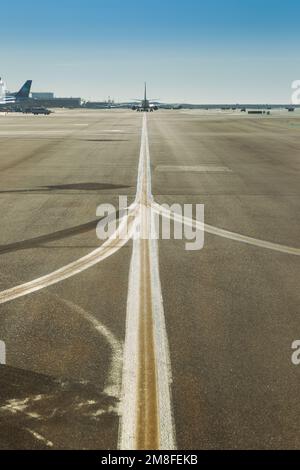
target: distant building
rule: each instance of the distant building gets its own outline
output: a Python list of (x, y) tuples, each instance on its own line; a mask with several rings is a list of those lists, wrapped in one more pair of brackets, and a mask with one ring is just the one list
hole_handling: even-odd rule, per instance
[(81, 98), (77, 97), (70, 97), (72, 98), (64, 97), (60, 97), (62, 98), (58, 98), (42, 99), (43, 98), (33, 99), (33, 97), (30, 101), (30, 105), (35, 106), (43, 106), (49, 108), (77, 108), (81, 107), (81, 102), (82, 102)]
[(33, 99), (44, 100), (44, 99), (48, 100), (49, 99), (53, 99), (54, 97), (54, 93), (52, 92), (32, 92), (31, 96), (32, 96)]

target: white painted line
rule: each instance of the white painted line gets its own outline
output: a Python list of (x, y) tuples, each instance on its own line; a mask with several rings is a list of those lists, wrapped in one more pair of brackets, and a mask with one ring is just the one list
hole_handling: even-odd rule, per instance
[(293, 255), (300, 255), (300, 248), (291, 247), (267, 241), (250, 237), (226, 230), (222, 229), (206, 224), (203, 225), (202, 223), (193, 219), (188, 218), (175, 213), (168, 210), (161, 205), (154, 202), (152, 205), (154, 211), (159, 214), (172, 220), (174, 220), (187, 225), (191, 227), (195, 227), (200, 230), (204, 230), (208, 233), (210, 233), (221, 237), (248, 244), (276, 251)]
[(52, 448), (54, 444), (53, 443), (53, 442), (47, 439), (43, 436), (37, 432), (29, 428), (25, 428), (27, 431), (39, 441), (40, 441), (48, 447)]
[(0, 364), (6, 364), (6, 346), (4, 341), (0, 340)]
[(0, 131), (0, 136), (4, 137), (9, 136), (15, 136), (22, 135), (26, 136), (39, 135), (48, 135), (65, 134), (73, 132), (73, 129), (67, 129), (65, 130), (39, 130), (29, 131), (31, 130), (23, 131), (14, 130), (10, 131)]
[(225, 166), (220, 166), (213, 164), (205, 164), (207, 165), (186, 166), (188, 165), (181, 166), (183, 165), (158, 165), (155, 169), (156, 172), (194, 172), (196, 173), (201, 172), (205, 173), (212, 172), (219, 172), (217, 173), (224, 172), (232, 172), (232, 170)]
[(110, 129), (106, 130), (100, 129), (102, 130), (98, 133), (122, 133), (126, 132), (124, 130), (116, 129)]
[(151, 238), (150, 233), (155, 223), (154, 216), (149, 209), (152, 203), (150, 161), (146, 116), (144, 113), (141, 142), (136, 198), (135, 202), (139, 205), (140, 236), (134, 239), (129, 278), (123, 369), (121, 404), (121, 417), (119, 435), (119, 448), (123, 450), (148, 449), (175, 449), (175, 431), (172, 414), (170, 385), (171, 381), (171, 373), (169, 351), (165, 324), (159, 272), (157, 240)]
[(85, 310), (80, 306), (64, 298), (58, 297), (59, 300), (69, 307), (71, 311), (75, 311), (91, 324), (94, 329), (98, 332), (100, 336), (104, 337), (108, 344), (111, 350), (111, 357), (109, 371), (103, 392), (107, 395), (118, 399), (120, 396), (121, 382), (123, 359), (123, 345), (106, 326), (102, 323), (90, 313)]
[(28, 282), (0, 292), (0, 304), (4, 303), (9, 301), (37, 291), (61, 281), (81, 272), (107, 258), (124, 246), (131, 237), (135, 227), (135, 220), (136, 208), (134, 204), (129, 208), (128, 215), (124, 217), (115, 233), (109, 238), (97, 249), (85, 256), (51, 273)]
[[(163, 305), (163, 300), (159, 272), (158, 241), (153, 238), (149, 240), (150, 246), (150, 268), (152, 275), (151, 279), (153, 296), (153, 317), (154, 325), (153, 325), (157, 365), (158, 399), (160, 426), (160, 448), (163, 450), (176, 450), (176, 444), (175, 426), (171, 404), (172, 400), (171, 392), (172, 376), (170, 356)], [(155, 227), (155, 216), (154, 211), (151, 211), (152, 223), (152, 227)]]
[(122, 450), (130, 450), (135, 449), (136, 439), (137, 407), (137, 397), (138, 367), (139, 363), (138, 358), (139, 348), (138, 333), (139, 315), (140, 293), (139, 287), (140, 283), (140, 274), (141, 270), (139, 265), (140, 257), (139, 253), (138, 240), (134, 240), (129, 276), (129, 283), (127, 301), (126, 327), (123, 362), (122, 386), (120, 412), (121, 414), (119, 429), (119, 440), (118, 447)]

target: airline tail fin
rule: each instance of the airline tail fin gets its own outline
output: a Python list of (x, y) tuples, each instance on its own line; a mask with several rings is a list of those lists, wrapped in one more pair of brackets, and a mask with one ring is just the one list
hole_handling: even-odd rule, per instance
[(21, 88), (16, 94), (15, 92), (15, 97), (20, 98), (28, 98), (29, 96), (30, 91), (32, 83), (32, 80), (27, 80)]

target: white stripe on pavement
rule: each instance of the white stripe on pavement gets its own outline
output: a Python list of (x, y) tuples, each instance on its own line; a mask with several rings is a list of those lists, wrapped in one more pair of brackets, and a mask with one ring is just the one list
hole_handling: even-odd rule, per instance
[(81, 272), (107, 258), (124, 246), (131, 237), (135, 227), (135, 216), (136, 206), (134, 203), (129, 209), (128, 215), (123, 218), (117, 230), (98, 248), (87, 255), (51, 273), (28, 282), (0, 292), (0, 304), (4, 303), (23, 296), (37, 291), (61, 281)]
[(233, 232), (210, 225), (202, 223), (198, 221), (181, 215), (167, 209), (161, 205), (154, 202), (153, 201), (152, 206), (154, 211), (159, 214), (170, 219), (189, 226), (196, 228), (200, 230), (205, 230), (205, 232), (213, 234), (221, 237), (248, 244), (276, 251), (293, 255), (300, 255), (300, 248), (291, 247), (271, 242), (264, 240), (258, 239)]
[(139, 236), (134, 238), (129, 278), (123, 369), (121, 415), (119, 438), (119, 448), (123, 450), (148, 449), (176, 449), (175, 432), (172, 415), (170, 386), (171, 382), (170, 360), (164, 315), (159, 273), (157, 240), (151, 237), (151, 230), (155, 222), (153, 213), (150, 209), (153, 198), (151, 192), (151, 184), (150, 161), (146, 116), (144, 113), (141, 141), (136, 198), (136, 202), (139, 206), (139, 216), (140, 229)]

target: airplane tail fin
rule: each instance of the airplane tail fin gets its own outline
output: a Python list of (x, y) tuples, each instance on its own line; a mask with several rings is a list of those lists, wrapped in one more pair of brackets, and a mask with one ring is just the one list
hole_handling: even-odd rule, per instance
[(29, 96), (30, 91), (32, 82), (32, 80), (27, 80), (21, 88), (15, 95), (15, 97), (20, 98), (28, 98)]

